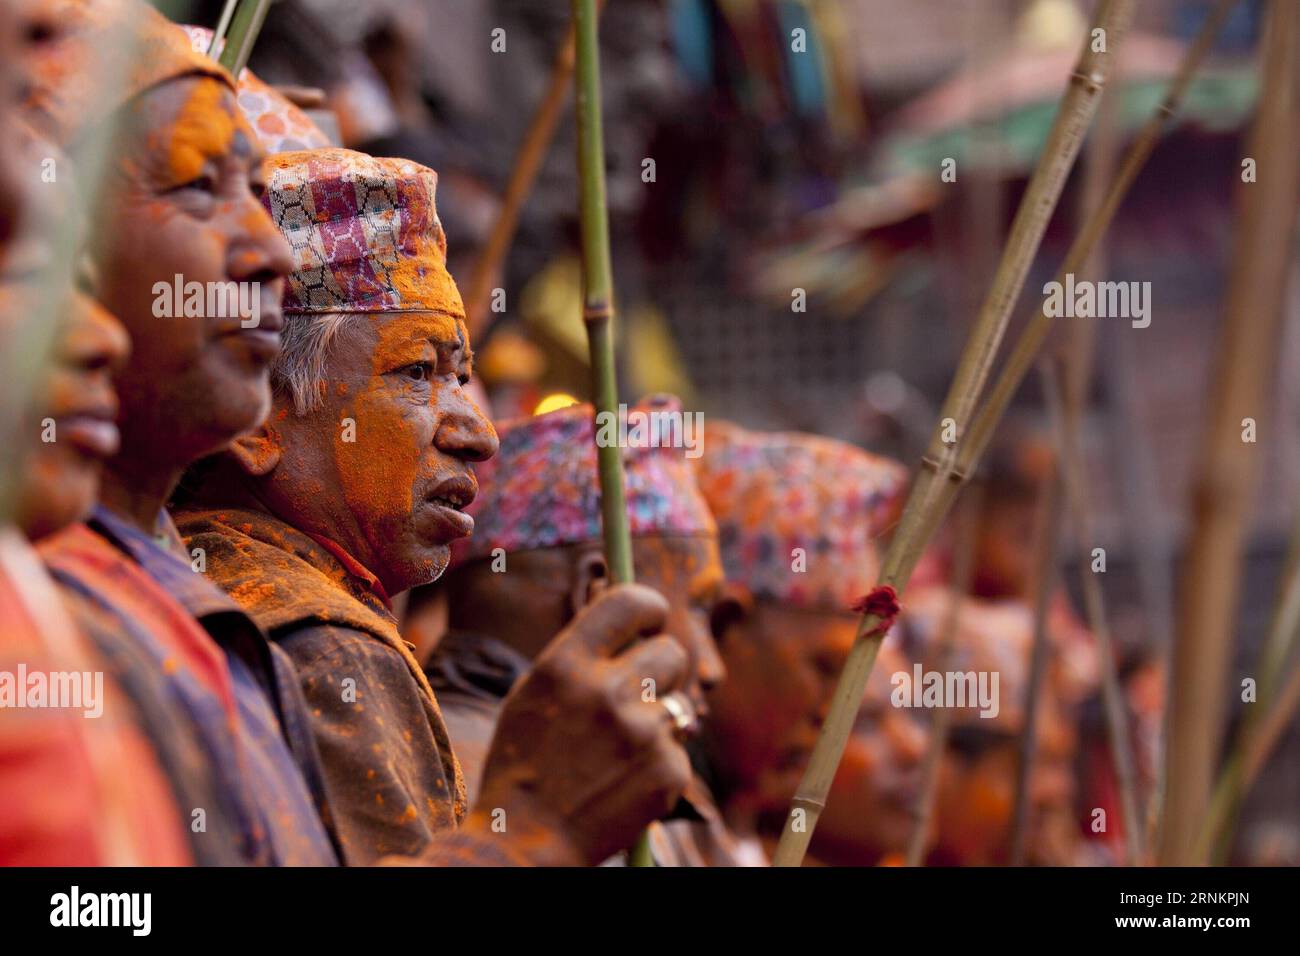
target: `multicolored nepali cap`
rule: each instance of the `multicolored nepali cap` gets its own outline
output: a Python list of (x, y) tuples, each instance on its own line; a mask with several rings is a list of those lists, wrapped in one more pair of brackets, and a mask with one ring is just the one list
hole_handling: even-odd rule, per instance
[[(238, 77), (236, 93), (238, 105), (267, 154), (324, 148), (332, 145), (329, 138), (305, 112), (280, 93), (257, 77), (251, 70), (245, 68)], [(194, 51), (206, 55), (214, 33), (210, 28), (189, 25), (180, 28), (185, 32)]]
[[(467, 511), (476, 519), (473, 535), (453, 544), (452, 567), (490, 556), (497, 547), (508, 553), (597, 541), (602, 537), (601, 501), (595, 443), (597, 432), (593, 406), (582, 403), (537, 416), (496, 424), (501, 448), (495, 457), (475, 465), (480, 492)], [(695, 481), (686, 447), (676, 447), (685, 431), (672, 432), (694, 417), (683, 413), (680, 400), (667, 395), (649, 397), (626, 411), (626, 444), (616, 422), (601, 422), (601, 436), (621, 443), (628, 517), (631, 535), (717, 535), (716, 526)]]
[(295, 270), (289, 277), (283, 304), (285, 313), (317, 313), (439, 312), (463, 319), (466, 313), (459, 293), (446, 267), (446, 240), (435, 206), (437, 173), (409, 160), (374, 157), (340, 147), (275, 154), (264, 165), (267, 182), (263, 203), (294, 252)]
[(695, 463), (700, 488), (718, 523), (720, 548), (727, 579), (747, 588), (755, 598), (812, 610), (847, 612), (875, 583), (879, 560), (876, 539), (886, 530), (906, 486), (907, 473), (901, 464), (834, 439), (797, 432), (761, 433), (713, 419), (705, 430), (704, 455)]
[(216, 62), (194, 51), (183, 31), (148, 4), (135, 0), (44, 0), (35, 15), (50, 29), (51, 38), (35, 45), (31, 55), (24, 109), (43, 133), (65, 147), (76, 143), (91, 127), (139, 95), (164, 82), (191, 75), (210, 76), (235, 89), (229, 73)]

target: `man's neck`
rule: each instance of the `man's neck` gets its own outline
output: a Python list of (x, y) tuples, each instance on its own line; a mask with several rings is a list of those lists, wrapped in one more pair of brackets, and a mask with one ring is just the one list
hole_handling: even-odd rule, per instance
[(103, 505), (144, 533), (154, 537), (159, 533), (159, 515), (179, 480), (182, 470), (164, 468), (138, 473), (120, 467), (120, 460), (114, 460), (104, 471), (101, 483), (100, 500)]

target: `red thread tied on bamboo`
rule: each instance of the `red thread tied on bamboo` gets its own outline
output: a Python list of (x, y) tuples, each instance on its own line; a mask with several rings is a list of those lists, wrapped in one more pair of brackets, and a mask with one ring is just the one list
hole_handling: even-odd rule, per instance
[(879, 623), (862, 636), (869, 637), (887, 633), (894, 623), (901, 610), (897, 592), (892, 585), (879, 585), (852, 604), (851, 610), (858, 614), (873, 615), (879, 618)]

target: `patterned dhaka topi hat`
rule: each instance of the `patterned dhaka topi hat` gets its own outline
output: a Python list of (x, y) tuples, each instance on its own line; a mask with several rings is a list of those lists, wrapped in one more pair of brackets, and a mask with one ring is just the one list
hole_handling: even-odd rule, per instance
[[(467, 510), (476, 520), (472, 537), (453, 543), (453, 567), (488, 556), (498, 547), (508, 553), (602, 540), (601, 500), (596, 457), (593, 406), (581, 403), (541, 415), (496, 424), (501, 449), (495, 457), (475, 465), (480, 493)], [(715, 536), (716, 526), (695, 481), (686, 447), (674, 447), (665, 422), (681, 420), (681, 403), (674, 397), (660, 394), (639, 402), (628, 411), (629, 437), (642, 422), (641, 439), (623, 448), (627, 512), (631, 535)]]
[(906, 487), (907, 473), (901, 464), (846, 443), (816, 435), (792, 432), (766, 433), (747, 430), (731, 423), (711, 420), (705, 430), (704, 454), (695, 462), (699, 487), (717, 522), (723, 564), (728, 580), (746, 587), (755, 598), (805, 609), (848, 613), (875, 582), (879, 561), (876, 540), (887, 527)]
[[(329, 138), (305, 112), (280, 93), (257, 77), (251, 70), (245, 68), (238, 77), (237, 90), (237, 103), (267, 154), (324, 148), (332, 145)], [(205, 54), (212, 40), (212, 29), (185, 24), (182, 28), (188, 38), (194, 51)]]
[(435, 208), (437, 173), (409, 160), (375, 157), (338, 147), (276, 154), (268, 157), (264, 166), (267, 187), (262, 201), (294, 252), (295, 269), (289, 277), (283, 304), (285, 313), (313, 314), (403, 312), (437, 312), (464, 320), (464, 305), (446, 266), (446, 239)]

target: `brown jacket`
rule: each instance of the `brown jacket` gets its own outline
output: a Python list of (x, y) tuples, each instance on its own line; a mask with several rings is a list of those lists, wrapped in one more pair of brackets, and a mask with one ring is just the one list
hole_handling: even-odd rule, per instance
[(309, 708), (324, 768), (326, 794), (347, 864), (365, 865), (389, 855), (420, 856), (437, 833), (454, 828), (467, 811), (464, 784), (435, 695), (384, 601), (318, 541), (269, 515), (237, 508), (182, 512), (175, 517), (189, 549), (203, 548), (207, 575), (232, 596), (294, 661)]

